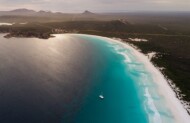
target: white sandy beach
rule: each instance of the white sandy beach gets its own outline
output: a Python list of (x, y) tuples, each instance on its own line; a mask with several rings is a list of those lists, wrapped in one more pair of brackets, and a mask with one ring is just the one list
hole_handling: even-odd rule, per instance
[[(163, 96), (167, 105), (167, 106), (172, 113), (173, 117), (174, 115), (175, 121), (177, 123), (190, 123), (190, 116), (187, 112), (183, 105), (178, 98), (177, 98), (175, 93), (170, 86), (167, 81), (164, 77), (164, 76), (149, 60), (144, 54), (138, 51), (131, 46), (127, 44), (117, 40), (106, 38), (108, 40), (121, 44), (128, 49), (130, 49), (140, 62), (144, 63), (145, 66), (148, 71), (150, 71), (154, 80), (158, 86), (158, 91), (161, 96)], [(159, 121), (155, 123), (159, 123), (162, 121), (156, 120)], [(148, 95), (148, 92), (145, 94)], [(150, 106), (153, 107), (155, 106)]]

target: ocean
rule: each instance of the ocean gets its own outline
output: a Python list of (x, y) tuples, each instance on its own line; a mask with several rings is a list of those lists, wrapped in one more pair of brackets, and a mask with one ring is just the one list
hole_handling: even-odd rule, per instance
[[(174, 121), (173, 117), (169, 109), (164, 105), (165, 103), (163, 99), (156, 90), (158, 88), (153, 79), (151, 74), (133, 53), (133, 51), (116, 42), (112, 42), (105, 38), (95, 36), (71, 34), (58, 34), (48, 40), (32, 38), (15, 38), (7, 39), (3, 38), (4, 34), (0, 34), (0, 123), (150, 123), (168, 123), (173, 123)], [(99, 98), (101, 94), (104, 98), (103, 99)]]

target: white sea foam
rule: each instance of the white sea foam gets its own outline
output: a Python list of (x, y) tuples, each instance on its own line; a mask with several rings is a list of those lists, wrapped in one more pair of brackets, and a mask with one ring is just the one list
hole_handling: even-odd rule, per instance
[(149, 121), (151, 121), (153, 119), (153, 121), (151, 122), (156, 123), (162, 123), (161, 117), (157, 109), (151, 96), (148, 90), (148, 88), (146, 88), (145, 91), (145, 95), (147, 99), (147, 103), (148, 107), (147, 108), (149, 107), (149, 111), (150, 109), (153, 113), (153, 118), (151, 114), (150, 116), (149, 114)]
[[(147, 113), (148, 111), (149, 121), (152, 123), (162, 123), (162, 121), (159, 113), (155, 105), (150, 93), (149, 92), (148, 87), (147, 87), (143, 90), (145, 90), (145, 94), (144, 95), (146, 99), (145, 106)], [(124, 47), (122, 45), (114, 47), (113, 47), (116, 51), (119, 55), (120, 54), (125, 57), (125, 62), (126, 62), (128, 67), (130, 67), (130, 69), (133, 69), (136, 71), (140, 71), (138, 73), (142, 74), (141, 75), (141, 77), (140, 78), (144, 80), (140, 80), (140, 81), (145, 83), (141, 83), (139, 84), (144, 84), (144, 86), (148, 85), (148, 83), (146, 82), (150, 81), (145, 74), (144, 76), (145, 70), (144, 72), (144, 67), (139, 67), (139, 65), (137, 65), (127, 64), (130, 63), (128, 62), (133, 63), (132, 60), (128, 54), (128, 53), (122, 51), (121, 49), (126, 49), (126, 47)], [(132, 71), (134, 70), (130, 70)]]
[(127, 54), (123, 52), (118, 52), (118, 54), (120, 54), (124, 56), (125, 58), (125, 62), (129, 63), (130, 61), (131, 63), (131, 60)]
[[(175, 93), (170, 86), (167, 81), (164, 77), (162, 73), (152, 64), (146, 56), (138, 51), (132, 47), (131, 46), (119, 41), (107, 38), (104, 38), (109, 41), (117, 42), (120, 44), (121, 44), (128, 49), (132, 49), (131, 50), (134, 56), (136, 56), (137, 59), (145, 65), (145, 67), (151, 74), (153, 81), (154, 82), (156, 83), (158, 87), (157, 91), (164, 99), (165, 104), (162, 105), (164, 106), (170, 110), (173, 116), (174, 120), (171, 119), (171, 121), (175, 121), (177, 123), (190, 123), (190, 117), (178, 98), (176, 97)], [(168, 120), (166, 120), (165, 121), (164, 116), (160, 115), (154, 104), (154, 102), (152, 98), (151, 97), (151, 93), (147, 93), (150, 91), (146, 90), (145, 93), (145, 94), (148, 98), (148, 104), (150, 107), (154, 112), (154, 123), (168, 123)], [(158, 118), (161, 117), (161, 119)], [(163, 119), (162, 121), (160, 120)]]
[(120, 47), (122, 46), (117, 46), (119, 45), (115, 46), (116, 44), (115, 43), (111, 43), (111, 45), (115, 45), (113, 47), (115, 51), (119, 54), (120, 54), (125, 57), (125, 62), (130, 63), (131, 61), (131, 60), (127, 54), (123, 51), (119, 51), (121, 50), (125, 50), (122, 48)]

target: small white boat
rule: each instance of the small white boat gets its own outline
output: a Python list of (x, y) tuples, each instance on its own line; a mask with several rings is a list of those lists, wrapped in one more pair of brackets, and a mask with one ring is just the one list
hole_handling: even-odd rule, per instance
[(99, 96), (100, 99), (104, 99), (104, 97), (102, 94), (100, 95)]

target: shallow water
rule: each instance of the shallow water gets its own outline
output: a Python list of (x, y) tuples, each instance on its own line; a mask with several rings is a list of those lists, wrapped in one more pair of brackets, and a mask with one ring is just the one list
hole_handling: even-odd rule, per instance
[[(133, 54), (131, 50), (121, 46), (117, 43), (109, 42), (102, 38), (93, 36), (81, 35), (56, 35), (56, 37), (46, 40), (31, 38), (15, 38), (7, 39), (3, 38), (3, 34), (0, 34), (0, 122), (3, 123), (59, 123), (148, 123), (173, 122), (172, 116), (167, 108), (163, 106), (164, 102), (160, 96), (156, 91), (157, 87), (153, 81), (151, 75)], [(104, 96), (103, 100), (99, 98), (100, 93)]]

